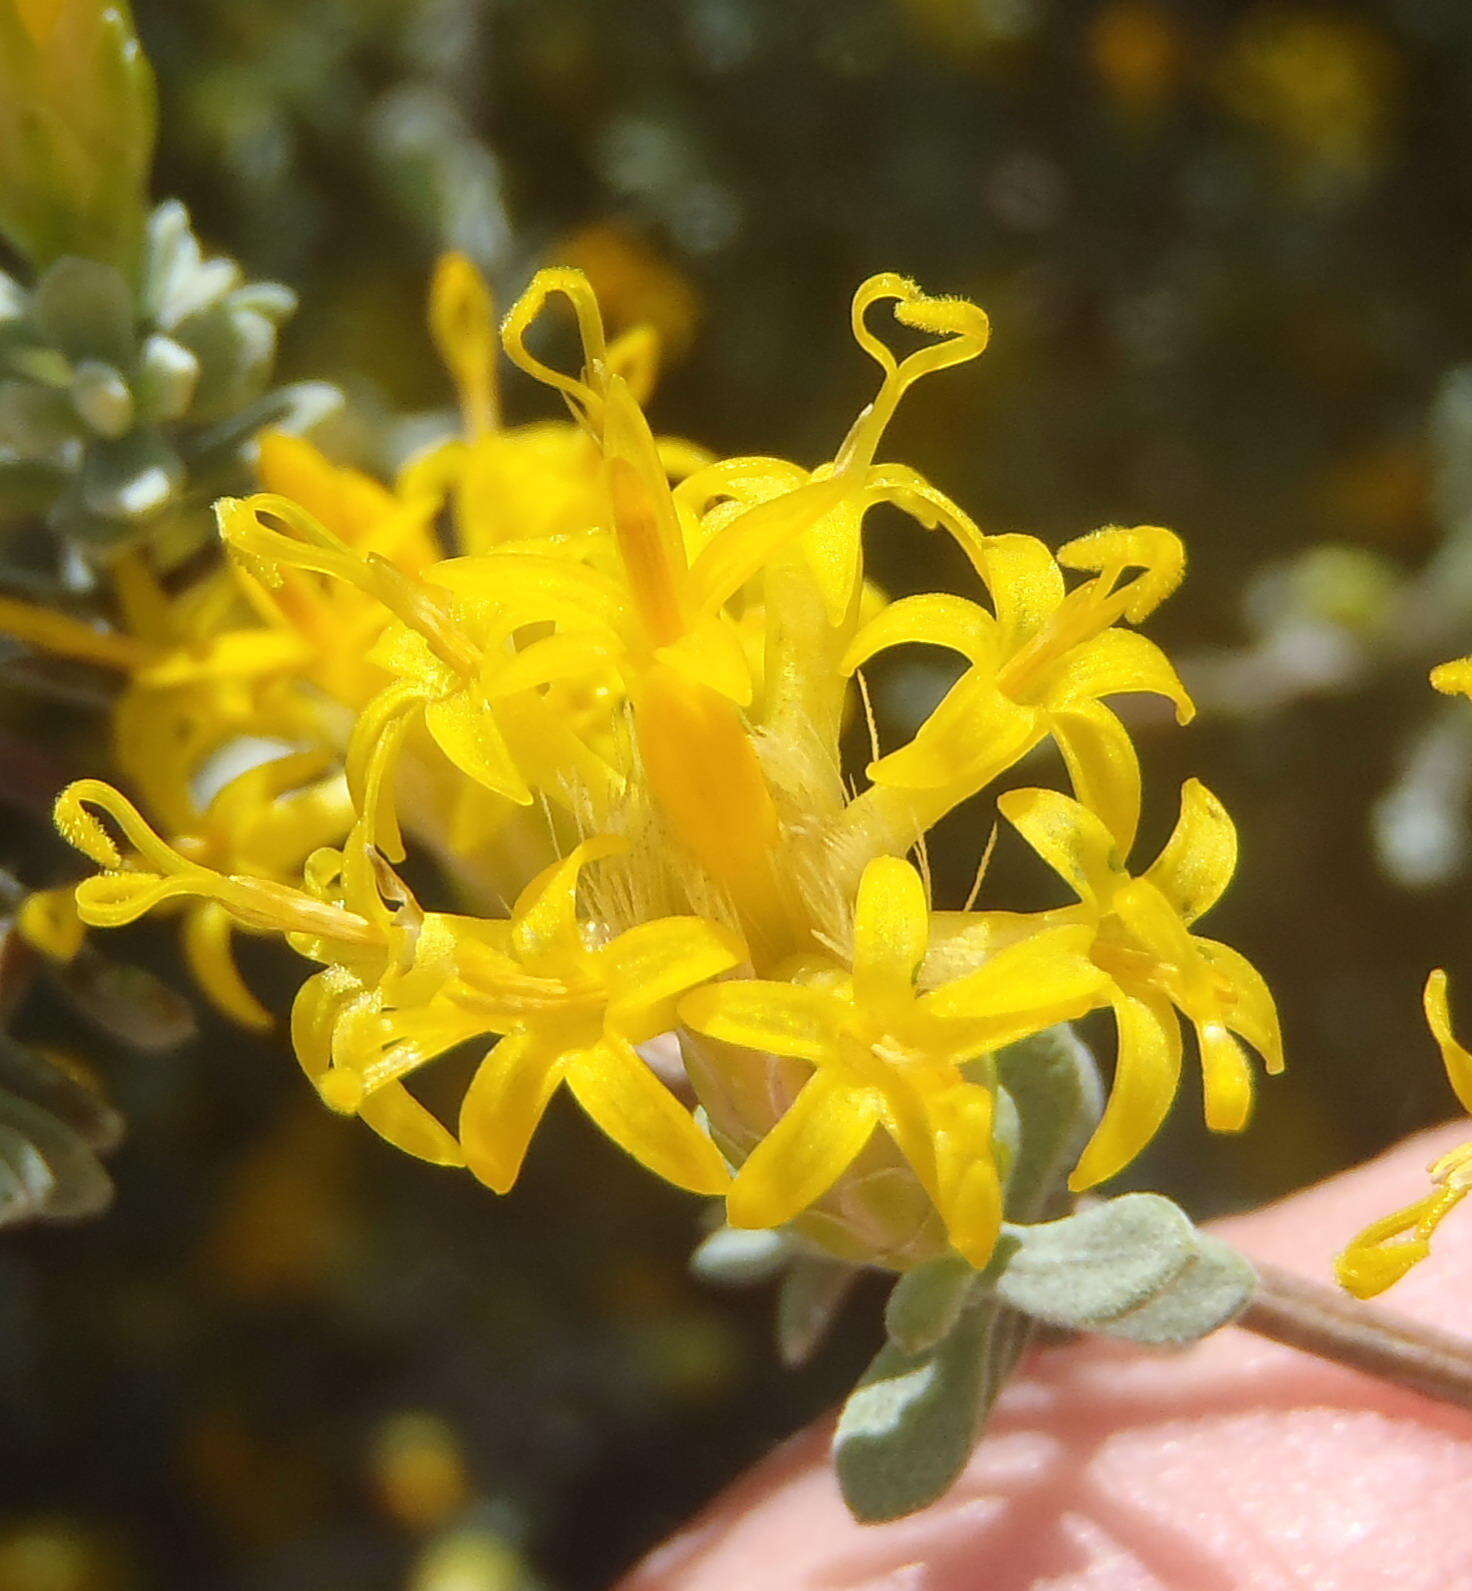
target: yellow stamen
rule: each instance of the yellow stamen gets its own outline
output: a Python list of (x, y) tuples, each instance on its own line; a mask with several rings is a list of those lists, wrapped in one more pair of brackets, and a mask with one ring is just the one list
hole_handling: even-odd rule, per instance
[(130, 672), (142, 667), (149, 660), (150, 650), (131, 637), (114, 632), (98, 630), (85, 623), (43, 607), (0, 595), (0, 634), (58, 656)]
[(500, 346), (496, 335), (494, 305), (487, 283), (472, 261), (462, 253), (448, 253), (439, 260), (431, 285), (429, 319), (432, 337), (457, 387), (465, 429), (472, 439), (491, 433), (499, 428), (499, 398), (496, 364)]

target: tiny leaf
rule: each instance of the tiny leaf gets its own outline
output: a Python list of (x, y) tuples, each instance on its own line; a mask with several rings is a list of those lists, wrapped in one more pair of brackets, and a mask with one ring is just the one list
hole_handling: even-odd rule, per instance
[(776, 1275), (791, 1254), (790, 1243), (780, 1232), (768, 1230), (748, 1230), (722, 1226), (712, 1232), (697, 1246), (690, 1260), (691, 1271), (699, 1279), (719, 1286), (741, 1286), (765, 1281)]
[(890, 1293), (885, 1312), (885, 1327), (890, 1340), (905, 1353), (921, 1353), (932, 1347), (952, 1330), (978, 1275), (967, 1262), (958, 1256), (944, 1256), (919, 1266), (901, 1276)]
[(796, 1260), (783, 1282), (778, 1296), (777, 1325), (778, 1350), (783, 1363), (790, 1367), (801, 1365), (809, 1358), (831, 1326), (859, 1272), (857, 1267), (824, 1257), (804, 1255)]

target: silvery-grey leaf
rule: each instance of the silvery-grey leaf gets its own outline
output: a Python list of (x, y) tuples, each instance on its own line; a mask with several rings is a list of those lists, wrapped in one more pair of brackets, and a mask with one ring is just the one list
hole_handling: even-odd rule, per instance
[(806, 1362), (829, 1329), (859, 1273), (858, 1267), (816, 1255), (802, 1255), (796, 1259), (782, 1282), (778, 1297), (777, 1322), (778, 1352), (784, 1364), (794, 1367)]
[(89, 449), (79, 482), (82, 503), (88, 511), (105, 519), (136, 521), (158, 512), (174, 494), (185, 476), (182, 463), (160, 434), (152, 430), (137, 430), (114, 442), (99, 442)]
[(0, 1094), (0, 1157), (15, 1178), (9, 1201), (0, 1205), (0, 1222), (35, 1217), (57, 1220), (77, 1220), (102, 1212), (112, 1200), (112, 1183), (92, 1148), (75, 1132), (40, 1107), (12, 1095)]
[(692, 1273), (700, 1279), (720, 1286), (742, 1286), (767, 1280), (776, 1275), (790, 1256), (791, 1244), (780, 1232), (767, 1230), (746, 1230), (723, 1226), (709, 1234), (697, 1247), (691, 1257), (690, 1266)]
[(1182, 1345), (1194, 1342), (1229, 1323), (1248, 1305), (1257, 1286), (1257, 1275), (1248, 1260), (1220, 1239), (1199, 1231), (1196, 1235), (1196, 1252), (1189, 1264), (1160, 1292), (1133, 1311), (1093, 1328), (1109, 1335), (1147, 1344)]
[(850, 1511), (863, 1523), (894, 1519), (929, 1505), (945, 1492), (965, 1466), (990, 1407), (1015, 1358), (1018, 1344), (1017, 1324), (994, 1299), (972, 1301), (961, 1312), (950, 1332), (928, 1350), (912, 1355), (889, 1343), (880, 1351), (844, 1407), (835, 1436), (834, 1457), (841, 1489)]
[(885, 1327), (890, 1340), (904, 1352), (914, 1354), (927, 1350), (949, 1333), (954, 1326), (977, 1280), (977, 1274), (967, 1262), (958, 1256), (945, 1256), (921, 1265), (901, 1275), (891, 1291), (885, 1310)]
[(112, 365), (96, 360), (83, 360), (76, 365), (71, 391), (72, 401), (79, 417), (101, 437), (115, 439), (125, 434), (134, 421), (134, 398), (121, 373)]
[(199, 364), (194, 354), (174, 339), (155, 333), (145, 341), (133, 386), (140, 416), (147, 421), (163, 422), (180, 419), (188, 412), (199, 378)]
[(152, 320), (165, 332), (173, 333), (184, 321), (216, 304), (240, 283), (240, 269), (228, 259), (205, 259), (184, 206), (175, 199), (159, 204), (149, 222), (144, 274), (144, 302)]
[(36, 1218), (43, 1212), (56, 1186), (55, 1178), (43, 1154), (26, 1133), (9, 1123), (0, 1114), (0, 1227)]
[(17, 335), (6, 340), (4, 363), (6, 369), (42, 386), (60, 389), (68, 387), (73, 375), (72, 361), (59, 349), (25, 336)]
[(35, 459), (8, 459), (0, 456), (0, 496), (11, 510), (36, 511), (43, 509), (52, 501), (64, 482), (66, 473), (59, 465)]
[(1058, 1221), (1028, 1226), (1006, 1226), (1005, 1233), (1015, 1244), (993, 1285), (1001, 1300), (1043, 1322), (1072, 1329), (1102, 1329), (1161, 1295), (1196, 1259), (1199, 1238), (1187, 1217), (1169, 1200), (1157, 1195), (1137, 1193), (1102, 1202)]
[(29, 305), (29, 295), (16, 279), (4, 271), (0, 271), (0, 322), (19, 320), (26, 315)]
[(114, 962), (87, 946), (71, 962), (47, 967), (47, 973), (78, 1013), (110, 1036), (135, 1049), (151, 1053), (173, 1049), (195, 1036), (196, 1022), (190, 1003), (145, 969)]
[(195, 306), (185, 301), (181, 288), (199, 264), (200, 250), (190, 225), (187, 211), (180, 201), (172, 199), (159, 204), (149, 218), (146, 235), (143, 272), (143, 306), (150, 320), (168, 330)]
[(62, 459), (69, 450), (75, 450), (79, 430), (77, 418), (69, 397), (65, 392), (22, 380), (0, 381), (0, 448), (24, 460), (50, 461)]
[(21, 1097), (58, 1119), (100, 1153), (114, 1149), (122, 1136), (123, 1118), (94, 1089), (79, 1082), (46, 1058), (0, 1033), (0, 1093)]
[(297, 295), (282, 283), (269, 281), (247, 283), (231, 292), (227, 301), (232, 309), (252, 312), (279, 326), (293, 315), (297, 307)]
[(135, 346), (135, 312), (132, 293), (125, 278), (117, 269), (94, 260), (64, 257), (51, 266), (38, 281), (31, 300), (31, 320), (42, 337), (75, 361), (94, 358), (120, 367), (131, 361)]
[(1066, 1178), (1098, 1120), (1102, 1107), (1102, 1090), (1093, 1056), (1068, 1026), (1059, 1026), (1003, 1049), (996, 1057), (997, 1080), (1017, 1109), (1019, 1144), (1006, 1189), (1006, 1215), (1015, 1222), (1038, 1221), (1058, 1213)]
[(264, 429), (273, 427), (299, 433), (306, 431), (340, 407), (343, 400), (339, 390), (327, 383), (303, 382), (275, 389), (194, 439), (190, 456), (197, 469), (220, 467), (237, 457), (243, 445)]
[(273, 413), (269, 423), (294, 433), (309, 431), (342, 408), (344, 401), (342, 392), (330, 383), (319, 381), (302, 381), (277, 388), (267, 400), (273, 405)]
[(221, 419), (258, 398), (268, 379), (276, 344), (276, 328), (272, 322), (250, 310), (235, 310), (224, 304), (217, 304), (188, 318), (177, 329), (176, 336), (198, 359), (200, 373), (194, 401), (194, 416), (203, 423)]

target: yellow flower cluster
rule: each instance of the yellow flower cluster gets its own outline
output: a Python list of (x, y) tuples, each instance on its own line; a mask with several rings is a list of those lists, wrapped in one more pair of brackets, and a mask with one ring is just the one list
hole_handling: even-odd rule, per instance
[[(1386, 1290), (1429, 1254), (1431, 1239), (1441, 1222), (1472, 1190), (1472, 1146), (1470, 1142), (1438, 1158), (1428, 1169), (1433, 1191), (1409, 1206), (1376, 1221), (1355, 1237), (1335, 1263), (1340, 1284), (1357, 1297), (1370, 1298)], [(1449, 1081), (1462, 1107), (1472, 1115), (1472, 1055), (1454, 1036), (1450, 1014), (1447, 973), (1438, 969), (1429, 975), (1422, 998), (1427, 1023), (1439, 1049)], [(1432, 687), (1446, 694), (1472, 696), (1472, 657), (1438, 666), (1431, 674)]]
[[(119, 568), (124, 632), (108, 639), (130, 676), (118, 727), (119, 765), (169, 843), (117, 791), (91, 780), (70, 787), (57, 805), (61, 831), (103, 870), (75, 891), (83, 923), (123, 924), (164, 901), (186, 902), (193, 964), (216, 997), (248, 1020), (260, 1014), (225, 951), (229, 924), (276, 932), (321, 968), (302, 988), (291, 1017), (296, 1054), (324, 1099), (418, 1156), (468, 1167), (498, 1192), (512, 1186), (540, 1116), (560, 1084), (610, 1137), (672, 1184), (724, 1198), (733, 1225), (794, 1224), (835, 1252), (904, 1268), (949, 1246), (981, 1267), (998, 1235), (1008, 1168), (992, 1059), (999, 1046), (1108, 1006), (1119, 1033), (1112, 1097), (1072, 1179), (1082, 1189), (1118, 1172), (1155, 1134), (1178, 1089), (1184, 1020), (1196, 1031), (1211, 1127), (1240, 1129), (1253, 1096), (1244, 1039), (1274, 1072), (1283, 1064), (1275, 1010), (1262, 979), (1238, 953), (1191, 930), (1231, 879), (1236, 834), (1216, 798), (1189, 782), (1174, 835), (1147, 870), (1128, 871), (1142, 794), (1137, 753), (1108, 699), (1148, 691), (1193, 710), (1172, 665), (1136, 628), (1181, 581), (1182, 545), (1160, 527), (1102, 529), (1053, 552), (1032, 536), (986, 533), (915, 471), (879, 458), (895, 408), (916, 380), (978, 356), (989, 338), (983, 312), (888, 274), (865, 281), (853, 299), (853, 336), (879, 368), (878, 390), (830, 458), (811, 470), (772, 456), (718, 459), (653, 435), (643, 413), (657, 350), (644, 332), (609, 341), (587, 280), (567, 268), (541, 271), (507, 317), (500, 340), (510, 361), (563, 396), (571, 420), (505, 430), (499, 421), (490, 298), (464, 260), (447, 260), (435, 282), (431, 323), (460, 388), (466, 436), (408, 467), (391, 492), (279, 440), (262, 457), (266, 493), (217, 506), (231, 565), (184, 598), (166, 599), (133, 562)], [(1077, 898), (1039, 913), (933, 910), (923, 869), (925, 832), (1050, 741), (1061, 754), (1073, 790), (1009, 789), (999, 810)], [(918, 643), (958, 653), (965, 672), (908, 744), (875, 758), (856, 792), (839, 754), (858, 670), (881, 650)], [(863, 524), (882, 503), (956, 540), (985, 601), (932, 593), (887, 604), (864, 578)], [(405, 1084), (436, 1055), (490, 1038), (451, 1131)], [(457, 914), (421, 909), (399, 872), (412, 846), (436, 859), (459, 893)], [(570, 312), (582, 354), (571, 371), (544, 362), (531, 345), (554, 302)], [(661, 1080), (638, 1046), (677, 1032), (696, 1110)]]

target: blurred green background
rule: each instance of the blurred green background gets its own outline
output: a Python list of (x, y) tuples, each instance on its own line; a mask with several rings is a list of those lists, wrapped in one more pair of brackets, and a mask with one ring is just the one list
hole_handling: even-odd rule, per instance
[[(652, 408), (657, 426), (725, 451), (828, 457), (873, 382), (847, 331), (847, 297), (868, 272), (895, 269), (987, 307), (995, 334), (983, 361), (923, 386), (887, 443), (994, 530), (1031, 530), (1055, 543), (1105, 522), (1164, 522), (1184, 534), (1194, 562), (1186, 585), (1151, 627), (1199, 687), (1204, 713), (1188, 732), (1139, 721), (1150, 794), (1142, 855), (1169, 829), (1180, 779), (1196, 772), (1224, 798), (1243, 834), (1240, 880), (1208, 926), (1256, 960), (1278, 992), (1291, 1059), (1243, 1139), (1208, 1142), (1189, 1086), (1175, 1125), (1132, 1175), (1203, 1215), (1261, 1200), (1347, 1165), (1453, 1106), (1419, 1015), (1419, 986), (1435, 964), (1472, 987), (1463, 850), (1472, 734), (1432, 702), (1425, 667), (1472, 647), (1472, 406), (1456, 367), (1472, 355), (1472, 11), (1460, 0), (1309, 4), (1046, 0), (136, 0), (137, 24), (161, 79), (164, 135), (155, 191), (183, 196), (206, 240), (303, 295), (285, 347), (286, 374), (339, 381), (351, 404), (329, 441), (339, 456), (386, 467), (451, 396), (422, 327), (426, 272), (445, 245), (471, 252), (508, 302), (538, 264), (569, 258), (589, 269), (621, 322), (653, 313), (674, 351)], [(139, 1056), (41, 990), (16, 1016), (19, 1037), (85, 1059), (127, 1121), (111, 1212), (86, 1225), (15, 1230), (0, 1238), (0, 1586), (25, 1591), (219, 1587), (237, 1591), (497, 1591), (601, 1586), (777, 1438), (820, 1411), (851, 1382), (874, 1340), (873, 1297), (861, 1297), (816, 1367), (793, 1376), (773, 1363), (766, 1296), (720, 1298), (684, 1276), (699, 1210), (641, 1176), (570, 1112), (557, 1112), (514, 1199), (409, 1161), (317, 1109), (281, 1041), (255, 1042), (199, 1011), (197, 1037)], [(57, 745), (7, 751), (0, 790), (32, 883), (56, 860), (34, 811), (89, 755), (84, 716)], [(875, 520), (872, 567), (894, 594), (968, 578), (939, 541)], [(943, 904), (960, 904), (991, 822), (977, 810), (951, 819), (932, 854)], [(884, 729), (901, 734), (945, 684), (913, 659), (875, 677)], [(168, 928), (134, 930), (108, 947), (184, 991)], [(1003, 840), (992, 898), (1013, 903), (1033, 875)], [(513, 420), (547, 413), (546, 393), (514, 380), (505, 394)], [(260, 950), (248, 965), (284, 1001), (294, 970)], [(163, 1027), (186, 1018), (157, 992)]]

